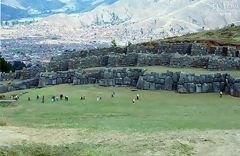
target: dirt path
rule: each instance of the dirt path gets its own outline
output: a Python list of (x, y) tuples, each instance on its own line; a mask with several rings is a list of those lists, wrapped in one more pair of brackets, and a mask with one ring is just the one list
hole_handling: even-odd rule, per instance
[(197, 130), (177, 131), (166, 132), (144, 133), (127, 133), (115, 131), (107, 131), (101, 132), (97, 131), (93, 131), (85, 129), (39, 129), (19, 127), (0, 127), (0, 146), (17, 144), (21, 144), (22, 142), (37, 143), (43, 143), (51, 145), (69, 144), (74, 143), (80, 142), (88, 144), (107, 145), (105, 146), (118, 145), (123, 149), (121, 150), (130, 151), (130, 149), (136, 149), (143, 155), (179, 155), (183, 154), (213, 156), (217, 155), (220, 156), (232, 155), (235, 156), (240, 156), (240, 130), (217, 130), (201, 131)]

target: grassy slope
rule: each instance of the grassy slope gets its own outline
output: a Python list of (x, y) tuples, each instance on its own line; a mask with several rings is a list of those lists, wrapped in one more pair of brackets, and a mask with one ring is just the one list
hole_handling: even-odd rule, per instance
[[(142, 91), (132, 91), (128, 88), (116, 88), (117, 97), (113, 99), (110, 96), (113, 89), (89, 85), (84, 86), (60, 85), (41, 89), (29, 90), (29, 93), (22, 96), (19, 102), (21, 104), (17, 107), (0, 109), (0, 116), (5, 118), (8, 125), (36, 127), (48, 127), (52, 128), (57, 127), (87, 128), (100, 130), (140, 131), (154, 131), (165, 130), (188, 129), (240, 129), (239, 119), (240, 107), (239, 99), (228, 96), (224, 96), (224, 98), (220, 99), (217, 94), (199, 94), (183, 95), (172, 92), (166, 92), (162, 91), (158, 92)], [(57, 95), (61, 93), (65, 94), (70, 97), (70, 101), (67, 102), (61, 101), (54, 103), (49, 102), (52, 95)], [(40, 102), (35, 100), (36, 95), (42, 95), (45, 95), (47, 100), (45, 104), (41, 104)], [(132, 100), (136, 95), (138, 92), (142, 99), (136, 104), (132, 104)], [(96, 102), (96, 95), (101, 95), (104, 99), (100, 102)], [(82, 94), (87, 96), (86, 101), (80, 101), (79, 98)], [(32, 101), (28, 103), (27, 98), (28, 96), (32, 97)]]
[(235, 45), (240, 46), (240, 26), (236, 26), (232, 27), (228, 26), (230, 27), (221, 28), (223, 29), (204, 31), (202, 32), (189, 34), (177, 37), (173, 37), (164, 39), (161, 41), (174, 42), (181, 42), (185, 41), (189, 42), (197, 42), (204, 43), (210, 45)]

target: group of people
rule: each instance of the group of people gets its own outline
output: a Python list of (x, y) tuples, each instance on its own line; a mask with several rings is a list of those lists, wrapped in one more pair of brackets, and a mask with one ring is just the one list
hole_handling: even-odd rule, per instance
[(12, 97), (11, 95), (11, 99), (16, 101), (19, 100), (19, 96), (17, 95), (13, 95)]
[(132, 103), (134, 104), (136, 101), (137, 99), (137, 101), (140, 100), (140, 97), (138, 93), (136, 97), (137, 98), (133, 98)]
[[(68, 101), (69, 99), (69, 97), (67, 96), (62, 95), (64, 94), (60, 94), (59, 98), (58, 96), (52, 96), (51, 98), (51, 102), (55, 102), (60, 100), (59, 99), (62, 101), (63, 100)], [(38, 102), (41, 98), (41, 103), (45, 103), (45, 97), (44, 95), (40, 97), (38, 94), (36, 97), (36, 99)], [(140, 97), (138, 93), (135, 98), (132, 99), (132, 103), (134, 103), (139, 100), (140, 100)], [(97, 101), (98, 102), (102, 100), (102, 97), (98, 95), (96, 99)], [(113, 91), (111, 95), (112, 98), (115, 98), (116, 97), (116, 93)], [(80, 100), (86, 100), (86, 96), (84, 95), (85, 96), (80, 96)], [(28, 101), (31, 101), (31, 99), (32, 98), (28, 97)]]
[[(64, 99), (66, 101), (70, 100), (69, 99), (69, 97), (67, 96), (63, 96), (63, 94), (62, 94), (59, 96), (61, 101), (62, 100)], [(52, 96), (51, 99), (52, 102), (58, 101), (59, 100), (58, 96)], [(41, 96), (41, 103), (45, 103), (45, 96), (43, 96), (45, 95)], [(40, 96), (38, 94), (36, 97), (37, 102), (38, 101), (40, 100)], [(31, 101), (31, 97), (28, 97), (28, 101)]]

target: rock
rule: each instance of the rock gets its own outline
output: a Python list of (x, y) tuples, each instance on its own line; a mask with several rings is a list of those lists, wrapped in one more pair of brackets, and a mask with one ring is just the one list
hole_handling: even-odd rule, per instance
[(143, 85), (144, 83), (143, 88), (145, 90), (149, 90), (150, 88), (150, 83), (146, 81), (144, 81)]
[(114, 78), (113, 77), (113, 73), (111, 72), (105, 71), (104, 74), (103, 78), (106, 79)]
[(187, 89), (183, 86), (185, 85), (178, 85), (177, 88), (177, 92), (180, 93), (187, 93)]
[(200, 44), (195, 44), (197, 43), (193, 44), (192, 45), (191, 54), (194, 55), (207, 55), (208, 53), (208, 48), (207, 47)]
[(213, 82), (213, 92), (220, 92), (221, 90), (220, 86), (220, 82)]
[(187, 84), (188, 88), (187, 86), (188, 89), (187, 89), (189, 93), (195, 93), (196, 91), (196, 85), (193, 83), (189, 83)]
[(88, 83), (93, 84), (94, 84), (98, 81), (94, 78), (89, 78), (88, 81)]
[(99, 85), (102, 86), (107, 87), (111, 86), (115, 86), (115, 81), (112, 79), (102, 79), (100, 80), (99, 81)]
[(156, 86), (155, 83), (150, 83), (150, 90), (156, 90)]
[(116, 85), (120, 85), (119, 86), (123, 85), (123, 79), (121, 78), (116, 78), (115, 81)]
[(174, 72), (172, 78), (173, 76), (173, 82), (176, 83), (178, 82), (179, 77), (180, 73), (178, 72)]
[(161, 90), (162, 89), (162, 85), (160, 84), (156, 84), (155, 88), (157, 89), (155, 90)]
[(173, 86), (173, 82), (172, 77), (168, 76), (165, 78), (165, 82), (164, 87), (166, 90), (172, 90)]
[(123, 84), (129, 86), (131, 85), (131, 79), (129, 77), (125, 77), (123, 80)]
[(46, 80), (42, 78), (39, 80), (38, 87), (40, 87), (41, 88), (46, 86), (45, 81)]
[(206, 75), (200, 75), (199, 79), (200, 77), (200, 83), (202, 84), (206, 82)]
[(212, 84), (210, 83), (205, 83), (203, 84), (202, 85), (202, 92), (205, 93), (212, 92), (213, 91), (212, 86)]
[(52, 85), (56, 85), (57, 84), (57, 80), (55, 79), (52, 80)]
[(78, 80), (75, 76), (73, 79), (73, 85), (78, 85)]
[(232, 88), (231, 95), (236, 97), (240, 97), (240, 83), (235, 83)]
[(62, 84), (63, 82), (62, 78), (58, 77), (57, 80), (57, 84)]
[(137, 85), (136, 84), (137, 89), (144, 89), (144, 81), (142, 76), (140, 76), (138, 80)]
[(0, 93), (3, 93), (8, 92), (8, 87), (4, 85), (1, 85), (0, 83)]
[(136, 87), (137, 85), (138, 80), (133, 79), (132, 81), (131, 79), (131, 86)]
[(187, 83), (187, 75), (183, 73), (180, 73), (180, 75), (179, 79), (178, 84), (182, 84), (183, 85), (186, 81)]
[(202, 85), (200, 84), (196, 84), (196, 93), (201, 93), (202, 91)]
[(146, 79), (146, 81), (151, 82), (155, 82), (155, 79), (153, 75), (148, 75)]
[(22, 81), (22, 82), (13, 83), (12, 85), (15, 89), (16, 87), (16, 90), (22, 90), (27, 89), (27, 87), (26, 83)]
[(205, 82), (208, 83), (212, 83), (213, 81), (213, 75), (206, 75), (205, 78)]

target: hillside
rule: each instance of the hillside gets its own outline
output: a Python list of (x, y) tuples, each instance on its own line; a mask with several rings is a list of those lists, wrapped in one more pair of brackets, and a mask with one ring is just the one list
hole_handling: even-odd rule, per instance
[(197, 42), (209, 45), (209, 46), (213, 45), (215, 46), (232, 45), (236, 46), (240, 48), (240, 26), (229, 26), (221, 29), (205, 31), (197, 33), (190, 33), (182, 36), (178, 36), (167, 38), (159, 41), (176, 42)]
[[(183, 35), (188, 33), (199, 32), (203, 30), (209, 30), (223, 27), (232, 23), (238, 24), (240, 20), (240, 1), (233, 1), (230, 3), (223, 0), (167, 0), (169, 1), (161, 0), (119, 0), (113, 3), (109, 0), (105, 0), (104, 3), (97, 3), (98, 1), (90, 1), (93, 3), (85, 4), (91, 8), (85, 11), (72, 14), (66, 14), (66, 12), (59, 14), (57, 14), (43, 18), (33, 24), (20, 27), (17, 26), (1, 30), (4, 38), (18, 38), (36, 36), (59, 36), (59, 42), (62, 43), (88, 43), (92, 41), (95, 41), (103, 43), (110, 43), (114, 38), (119, 45), (126, 45), (128, 41), (133, 43), (137, 43), (169, 37)], [(56, 40), (43, 40), (42, 43), (50, 44), (56, 42)], [(72, 6), (72, 3), (68, 3), (67, 7)]]
[(0, 5), (1, 3), (2, 12), (1, 10), (2, 15), (1, 20), (5, 21), (6, 20), (16, 20), (22, 18), (29, 18), (47, 16), (58, 13), (77, 13), (89, 11), (101, 4), (110, 4), (116, 1), (114, 0), (100, 0), (102, 1), (96, 0), (46, 0), (1, 0)]

